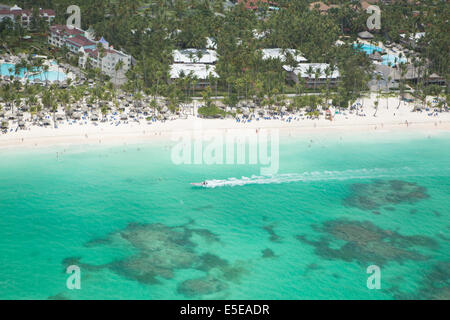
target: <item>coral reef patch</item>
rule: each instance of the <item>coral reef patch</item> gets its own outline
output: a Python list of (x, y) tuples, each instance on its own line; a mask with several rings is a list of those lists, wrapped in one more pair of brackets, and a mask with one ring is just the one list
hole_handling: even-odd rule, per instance
[(404, 293), (400, 291), (398, 287), (391, 288), (391, 291), (395, 299), (404, 300), (408, 299), (419, 300), (419, 299), (426, 300), (450, 300), (450, 262), (443, 262), (441, 261), (434, 265), (434, 266), (430, 272), (426, 273), (419, 288), (416, 292), (410, 293)]
[(327, 259), (336, 259), (346, 261), (356, 261), (365, 265), (372, 263), (379, 265), (385, 264), (391, 261), (402, 262), (406, 260), (427, 260), (426, 256), (414, 250), (415, 247), (436, 248), (438, 243), (433, 239), (428, 237), (416, 235), (412, 236), (404, 236), (397, 232), (389, 230), (383, 230), (372, 223), (368, 221), (361, 222), (339, 219), (324, 222), (321, 226), (314, 226), (314, 228), (321, 236), (319, 240), (308, 240), (305, 236), (301, 235), (297, 236), (298, 240), (311, 245), (315, 248), (315, 253), (320, 256)]
[(220, 241), (219, 237), (208, 229), (196, 228), (192, 226), (194, 222), (192, 221), (184, 225), (171, 227), (160, 223), (148, 224), (131, 223), (123, 229), (109, 234), (104, 239), (95, 239), (85, 244), (87, 248), (102, 246), (109, 248), (125, 248), (133, 253), (129, 256), (123, 257), (102, 265), (91, 265), (81, 262), (81, 257), (69, 257), (63, 260), (63, 266), (75, 264), (88, 270), (96, 271), (102, 269), (108, 269), (125, 278), (149, 285), (161, 284), (164, 279), (174, 279), (176, 271), (186, 269), (194, 269), (204, 272), (204, 276), (198, 278), (186, 280), (179, 284), (177, 291), (188, 297), (210, 294), (225, 290), (228, 286), (227, 281), (238, 281), (245, 270), (240, 264), (232, 264), (228, 261), (210, 252), (202, 253), (197, 253), (199, 244), (208, 245)]
[[(350, 195), (343, 200), (344, 205), (351, 207), (355, 207), (364, 210), (375, 210), (388, 204), (413, 203), (429, 197), (426, 188), (410, 182), (398, 180), (376, 180), (370, 183), (358, 183), (350, 185)], [(387, 210), (393, 211), (394, 207), (386, 207)]]

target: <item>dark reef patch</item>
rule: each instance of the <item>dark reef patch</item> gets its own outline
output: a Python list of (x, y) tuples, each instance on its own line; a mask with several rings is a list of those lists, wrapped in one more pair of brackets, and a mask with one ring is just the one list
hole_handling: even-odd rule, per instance
[[(62, 260), (62, 263), (65, 269), (69, 266), (72, 265), (78, 265), (81, 259), (81, 257), (67, 257)], [(64, 271), (65, 273), (65, 270)]]
[(267, 225), (263, 227), (264, 230), (269, 233), (270, 237), (269, 240), (273, 242), (277, 242), (281, 240), (281, 238), (276, 234), (274, 230), (274, 226), (271, 224), (272, 225)]
[(355, 261), (365, 265), (371, 263), (375, 263), (380, 266), (391, 261), (402, 262), (406, 260), (426, 260), (427, 257), (413, 250), (413, 247), (418, 247), (435, 248), (438, 243), (431, 238), (423, 236), (405, 236), (393, 231), (381, 229), (369, 221), (362, 222), (356, 221), (342, 220), (338, 219), (324, 222), (320, 227), (314, 225), (314, 229), (322, 235), (318, 241), (309, 240), (303, 235), (296, 236), (298, 240), (313, 246), (317, 255), (327, 259), (337, 259), (350, 262)]
[(315, 263), (311, 263), (307, 265), (305, 269), (305, 273), (303, 274), (307, 275), (311, 272), (321, 269), (321, 266)]
[(419, 300), (450, 300), (450, 262), (438, 262), (434, 266), (430, 272), (426, 273), (419, 288), (416, 292), (410, 293), (404, 293), (400, 291), (398, 287), (391, 289), (391, 293), (392, 292), (395, 299), (404, 300), (408, 299)]
[(102, 238), (98, 239), (94, 239), (89, 241), (84, 244), (84, 246), (90, 248), (88, 247), (93, 247), (103, 245), (107, 245), (111, 244), (111, 243), (110, 239), (106, 238)]
[(350, 187), (351, 194), (343, 200), (345, 206), (354, 207), (364, 210), (375, 210), (387, 204), (414, 203), (420, 200), (428, 198), (429, 196), (425, 187), (410, 182), (398, 180), (376, 180), (372, 182), (364, 184), (360, 183), (352, 184)]
[(64, 259), (63, 265), (75, 264), (88, 270), (108, 269), (125, 278), (149, 285), (161, 284), (164, 279), (173, 279), (177, 270), (191, 269), (200, 270), (206, 274), (202, 277), (188, 280), (179, 285), (178, 290), (188, 297), (214, 293), (227, 288), (226, 281), (237, 281), (246, 269), (236, 264), (232, 265), (226, 260), (212, 253), (197, 253), (198, 242), (203, 243), (219, 242), (220, 238), (208, 229), (196, 228), (192, 226), (195, 222), (191, 221), (185, 225), (171, 227), (160, 223), (148, 224), (131, 223), (123, 229), (109, 234), (103, 239), (96, 239), (85, 244), (86, 247), (106, 246), (112, 248), (130, 248), (133, 254), (99, 266), (80, 263), (80, 257), (71, 257)]
[(182, 294), (187, 297), (195, 297), (204, 295), (208, 295), (220, 292), (227, 289), (227, 284), (220, 280), (211, 276), (201, 277), (202, 278), (191, 279), (184, 281), (180, 283), (177, 289), (178, 293)]
[(441, 215), (440, 212), (439, 212), (435, 210), (433, 210), (433, 214), (438, 217), (442, 216)]
[(63, 270), (64, 274), (66, 271), (68, 266), (75, 265), (81, 268), (82, 269), (89, 271), (94, 271), (99, 269), (103, 267), (104, 266), (97, 266), (84, 263), (81, 262), (81, 257), (68, 257), (62, 260)]
[(224, 268), (229, 266), (229, 262), (223, 259), (222, 259), (216, 255), (209, 253), (207, 253), (200, 256), (200, 264), (196, 269), (204, 271), (208, 271), (214, 268)]
[(53, 296), (50, 296), (46, 299), (51, 300), (70, 300), (70, 299), (66, 297), (63, 293), (59, 293)]
[(219, 242), (220, 240), (218, 236), (207, 229), (188, 229), (191, 233), (196, 234), (202, 237), (205, 241), (210, 242)]
[(272, 258), (276, 257), (275, 253), (269, 248), (265, 248), (267, 249), (262, 250), (262, 257), (265, 258)]

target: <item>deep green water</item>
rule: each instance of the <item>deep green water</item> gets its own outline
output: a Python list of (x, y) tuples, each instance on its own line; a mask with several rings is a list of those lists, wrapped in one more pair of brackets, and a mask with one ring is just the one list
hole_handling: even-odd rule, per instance
[[(248, 165), (174, 165), (171, 160), (171, 143), (160, 142), (136, 146), (55, 148), (36, 151), (0, 151), (0, 299), (6, 299), (223, 299), (337, 299), (450, 298), (449, 270), (450, 262), (450, 135), (400, 134), (379, 134), (370, 136), (318, 136), (299, 139), (286, 138), (281, 142), (279, 175), (261, 180), (264, 184), (256, 184), (259, 167)], [(65, 267), (76, 263), (81, 269), (81, 290), (67, 290)], [(240, 186), (193, 189), (188, 183), (216, 179), (223, 180), (235, 177)], [(366, 267), (374, 264), (381, 267), (381, 290), (368, 290)]]

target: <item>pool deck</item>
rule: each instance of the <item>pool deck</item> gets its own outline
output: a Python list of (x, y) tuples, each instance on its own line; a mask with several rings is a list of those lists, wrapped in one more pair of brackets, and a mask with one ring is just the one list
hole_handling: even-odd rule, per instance
[[(49, 67), (48, 72), (55, 73), (59, 73), (61, 78), (60, 81), (63, 81), (70, 78), (70, 79), (74, 79), (76, 77), (70, 72), (66, 74), (63, 67), (54, 64), (54, 60), (45, 60), (43, 65), (47, 65)], [(36, 78), (41, 80), (42, 81), (44, 80), (43, 71), (42, 71), (37, 74), (37, 75), (28, 73), (27, 79), (33, 82)], [(17, 63), (17, 61), (18, 57), (11, 57), (7, 62), (4, 58), (0, 58), (0, 67), (4, 64), (11, 65), (15, 65), (14, 61), (15, 62)], [(19, 76), (19, 77), (21, 81), (26, 81), (24, 77), (24, 75)], [(10, 76), (10, 75), (9, 71), (8, 74), (5, 74), (1, 73), (1, 76)], [(49, 79), (50, 83), (51, 82), (58, 80), (59, 79)], [(42, 75), (43, 76), (36, 76), (38, 75)]]
[[(395, 51), (389, 48), (385, 47), (383, 43), (381, 42), (374, 44), (366, 40), (359, 39), (359, 40), (354, 42), (354, 44), (364, 44), (372, 46), (377, 47), (383, 50), (384, 52), (383, 56), (386, 55), (399, 57), (399, 54), (402, 53), (402, 59), (404, 59), (406, 64), (411, 62), (406, 58), (406, 54), (402, 51)], [(382, 63), (377, 63), (380, 64)]]

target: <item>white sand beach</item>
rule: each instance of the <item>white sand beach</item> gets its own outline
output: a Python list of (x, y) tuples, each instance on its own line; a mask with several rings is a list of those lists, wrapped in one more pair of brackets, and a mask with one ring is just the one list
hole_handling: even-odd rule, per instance
[(216, 131), (234, 129), (247, 129), (251, 130), (264, 129), (279, 129), (280, 136), (286, 135), (293, 136), (305, 134), (326, 133), (334, 134), (340, 132), (371, 132), (410, 131), (421, 130), (429, 133), (450, 131), (450, 112), (434, 112), (433, 110), (417, 112), (413, 112), (414, 103), (401, 102), (399, 107), (399, 101), (398, 97), (380, 98), (378, 109), (375, 116), (374, 102), (376, 98), (373, 96), (360, 101), (362, 108), (353, 111), (347, 110), (339, 113), (331, 108), (332, 120), (326, 119), (326, 111), (317, 119), (308, 119), (300, 113), (287, 114), (277, 119), (266, 120), (262, 118), (256, 118), (250, 121), (246, 120), (239, 122), (234, 119), (202, 119), (192, 116), (184, 119), (150, 122), (145, 120), (124, 122), (119, 121), (95, 122), (79, 120), (70, 124), (66, 121), (58, 124), (57, 128), (50, 126), (45, 127), (31, 126), (24, 130), (19, 130), (0, 135), (0, 149), (11, 148), (36, 148), (54, 146), (87, 145), (108, 145), (141, 143), (158, 139), (170, 139), (181, 133), (188, 133), (193, 130)]

